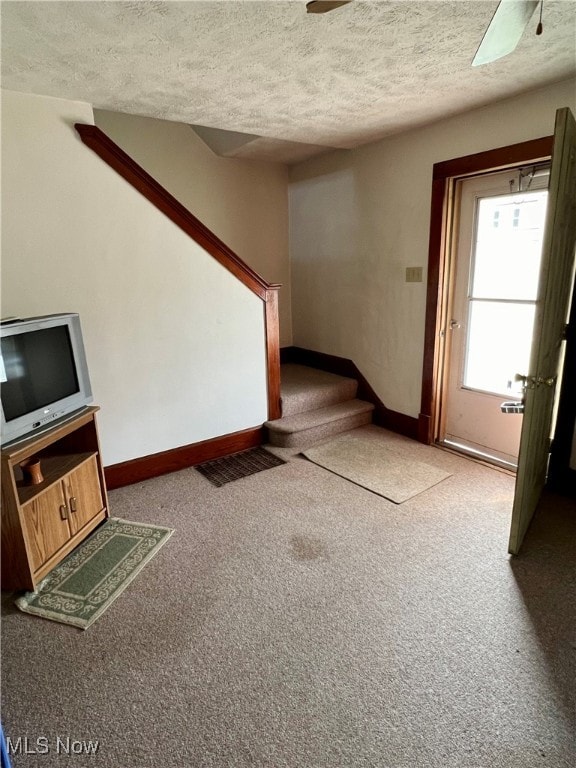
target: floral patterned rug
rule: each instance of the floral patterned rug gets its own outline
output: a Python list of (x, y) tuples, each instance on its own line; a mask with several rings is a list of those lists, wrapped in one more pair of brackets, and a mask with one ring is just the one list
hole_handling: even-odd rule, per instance
[(16, 600), (16, 606), (24, 612), (84, 629), (90, 626), (124, 590), (166, 542), (174, 531), (170, 528), (110, 518), (52, 570), (38, 586), (35, 592), (27, 592)]

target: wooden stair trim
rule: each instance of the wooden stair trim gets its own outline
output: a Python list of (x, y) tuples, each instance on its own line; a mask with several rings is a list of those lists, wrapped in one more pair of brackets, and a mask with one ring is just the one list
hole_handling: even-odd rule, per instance
[(279, 323), (278, 298), (277, 285), (266, 291), (265, 304), (265, 324), (266, 346), (267, 372), (268, 416), (268, 420), (280, 418), (281, 414), (281, 389), (280, 366)]
[(281, 363), (294, 363), (308, 366), (346, 377), (356, 379), (358, 383), (357, 399), (374, 404), (373, 423), (380, 426), (413, 439), (418, 439), (418, 419), (392, 410), (386, 407), (353, 361), (349, 359), (323, 353), (294, 346), (280, 349)]
[(269, 284), (241, 259), (173, 196), (102, 131), (97, 126), (77, 123), (75, 127), (83, 142), (97, 154), (154, 205), (254, 293), (265, 301), (267, 292), (280, 288), (279, 284)]
[(268, 283), (241, 259), (172, 195), (101, 130), (95, 125), (76, 123), (75, 128), (84, 144), (94, 151), (97, 155), (175, 224), (264, 302), (267, 369), (267, 391), (268, 419), (280, 417), (280, 371), (278, 297), (279, 284)]

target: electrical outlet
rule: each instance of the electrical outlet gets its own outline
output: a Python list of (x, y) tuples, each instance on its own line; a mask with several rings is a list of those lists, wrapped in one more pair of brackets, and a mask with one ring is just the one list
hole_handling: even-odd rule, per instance
[(422, 267), (406, 267), (406, 275), (405, 282), (422, 282), (423, 278), (423, 271)]

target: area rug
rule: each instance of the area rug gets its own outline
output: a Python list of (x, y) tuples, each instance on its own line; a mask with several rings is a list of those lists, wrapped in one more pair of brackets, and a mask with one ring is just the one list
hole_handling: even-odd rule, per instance
[(452, 474), (432, 465), (414, 460), (410, 454), (390, 449), (377, 440), (364, 437), (345, 435), (330, 442), (302, 451), (306, 458), (322, 467), (398, 504), (403, 502), (431, 488)]
[(131, 522), (116, 518), (110, 518), (49, 573), (34, 592), (28, 592), (16, 600), (16, 606), (24, 612), (84, 629), (95, 622), (132, 581), (172, 535), (173, 529), (160, 526)]
[(225, 484), (251, 475), (286, 463), (284, 460), (261, 447), (258, 447), (218, 459), (212, 460), (196, 466), (195, 469), (208, 479), (215, 487), (220, 487)]

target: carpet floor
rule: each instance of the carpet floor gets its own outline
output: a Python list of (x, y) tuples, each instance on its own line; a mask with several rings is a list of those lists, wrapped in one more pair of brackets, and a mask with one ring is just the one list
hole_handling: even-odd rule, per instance
[[(288, 463), (216, 489), (192, 468), (110, 492), (112, 515), (173, 527), (179, 532), (88, 632), (27, 616), (14, 608), (12, 594), (3, 597), (2, 644), (2, 718), (6, 734), (20, 749), (13, 766), (97, 766), (101, 768), (251, 768), (572, 768), (576, 764), (575, 733), (576, 625), (576, 512), (574, 502), (548, 496), (528, 535), (522, 555), (512, 560), (506, 553), (514, 480), (509, 475), (370, 426), (355, 431), (452, 473), (444, 482), (398, 506), (284, 449), (272, 449)], [(26, 737), (30, 750), (47, 745), (46, 754), (22, 754)], [(77, 743), (73, 761), (61, 750)], [(86, 754), (89, 741), (98, 742), (96, 754)]]

